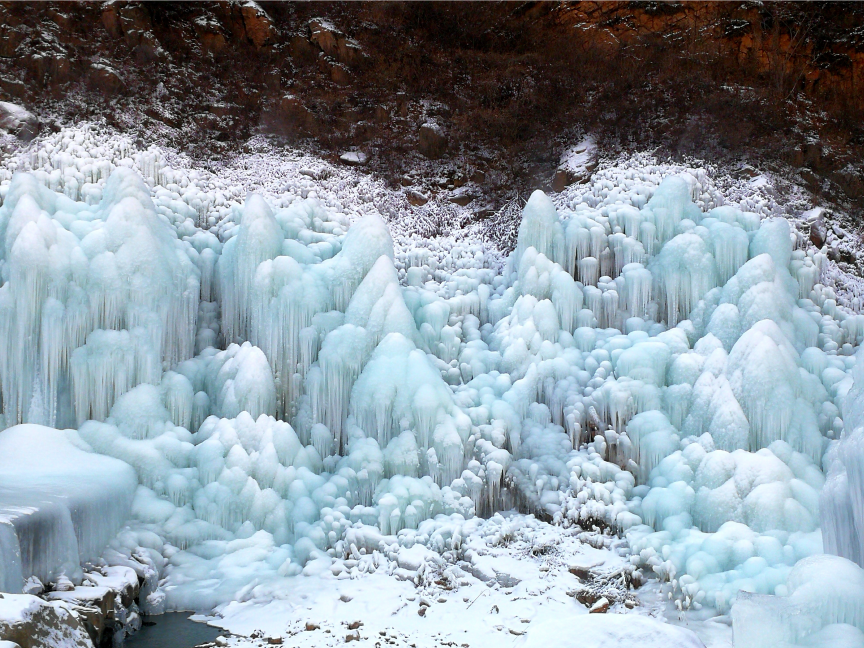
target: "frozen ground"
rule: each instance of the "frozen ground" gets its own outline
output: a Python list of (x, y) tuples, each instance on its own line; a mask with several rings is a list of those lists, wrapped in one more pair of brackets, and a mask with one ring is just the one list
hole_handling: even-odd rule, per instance
[[(252, 639), (230, 638), (235, 645), (260, 645), (279, 635), (291, 644), (484, 645), (492, 635), (512, 646), (554, 645), (565, 618), (576, 633), (599, 643), (697, 645), (691, 634), (645, 620), (650, 617), (693, 629), (707, 646), (731, 646), (732, 618), (807, 618), (776, 641), (817, 646), (855, 644), (864, 614), (857, 606), (860, 568), (837, 557), (817, 568), (854, 585), (831, 593), (812, 576), (824, 547), (861, 563), (859, 492), (864, 367), (854, 356), (864, 335), (861, 280), (846, 274), (809, 242), (809, 228), (820, 215), (801, 193), (779, 195), (771, 176), (733, 174), (703, 164), (661, 164), (647, 154), (600, 162), (588, 181), (481, 220), (441, 196), (419, 207), (363, 172), (253, 138), (242, 153), (203, 168), (176, 151), (137, 147), (121, 136), (85, 125), (41, 137), (24, 149), (8, 148), (0, 172), (0, 277), (0, 382), (7, 437), (65, 435), (63, 442), (123, 460), (136, 470), (138, 485), (125, 526), (113, 517), (78, 519), (62, 500), (48, 521), (63, 530), (63, 556), (92, 560), (91, 544), (113, 537), (101, 561), (132, 567), (143, 579), (144, 612), (184, 609), (215, 612), (212, 622)], [(23, 525), (0, 518), (0, 540), (7, 588), (31, 574), (22, 558)], [(518, 246), (508, 257), (486, 235), (518, 231)], [(49, 581), (65, 567), (40, 554), (39, 576)], [(852, 246), (855, 237), (831, 227), (826, 244)], [(732, 609), (741, 588), (762, 595)], [(566, 159), (571, 168), (591, 158), (583, 151)], [(620, 613), (642, 621), (616, 626)]]

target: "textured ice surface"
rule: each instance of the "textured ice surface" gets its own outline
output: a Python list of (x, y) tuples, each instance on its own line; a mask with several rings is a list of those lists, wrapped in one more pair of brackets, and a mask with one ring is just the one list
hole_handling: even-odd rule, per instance
[[(90, 448), (134, 466), (139, 481), (129, 526), (114, 538), (106, 555), (119, 564), (135, 552), (148, 568), (145, 609), (210, 609), (229, 600), (271, 599), (287, 576), (327, 572), (335, 559), (357, 560), (394, 541), (442, 552), (464, 552), (465, 520), (518, 506), (568, 527), (608, 529), (627, 538), (630, 569), (658, 578), (680, 609), (709, 607), (725, 614), (740, 590), (785, 599), (801, 561), (826, 550), (861, 561), (861, 540), (860, 363), (854, 355), (864, 335), (859, 296), (833, 289), (832, 264), (783, 218), (777, 204), (751, 195), (729, 205), (706, 170), (665, 167), (640, 158), (606, 170), (552, 198), (536, 191), (524, 206), (516, 249), (505, 262), (487, 248), (470, 228), (422, 238), (429, 212), (410, 223), (393, 197), (364, 177), (302, 158), (290, 168), (252, 165), (259, 193), (244, 194), (251, 181), (234, 168), (221, 177), (170, 165), (160, 150), (136, 151), (126, 142), (83, 130), (52, 135), (15, 164), (34, 173), (1, 179), (0, 322), (4, 332), (0, 369), (5, 425), (24, 421), (74, 426)], [(818, 617), (827, 638), (860, 617)]]

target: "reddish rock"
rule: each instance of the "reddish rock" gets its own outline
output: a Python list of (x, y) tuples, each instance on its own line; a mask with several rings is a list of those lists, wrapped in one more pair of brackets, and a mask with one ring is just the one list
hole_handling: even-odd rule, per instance
[(346, 65), (353, 65), (363, 58), (363, 53), (359, 44), (348, 38), (331, 23), (327, 19), (317, 18), (309, 22), (310, 41), (319, 47), (325, 54), (334, 58), (339, 62)]
[(259, 49), (271, 43), (275, 34), (275, 29), (272, 21), (269, 16), (263, 8), (255, 2), (247, 1), (240, 8), (246, 38), (252, 42), (255, 47)]

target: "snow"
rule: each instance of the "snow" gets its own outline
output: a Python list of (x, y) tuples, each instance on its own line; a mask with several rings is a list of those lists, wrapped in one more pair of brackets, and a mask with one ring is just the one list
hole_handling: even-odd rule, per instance
[(568, 171), (575, 177), (580, 178), (589, 174), (592, 162), (594, 162), (597, 155), (597, 149), (595, 141), (591, 136), (587, 136), (577, 144), (565, 150), (560, 159), (559, 168)]
[[(560, 528), (521, 515), (495, 516), (488, 520), (463, 523), (471, 544), (462, 561), (451, 552), (437, 553), (418, 544), (410, 545), (409, 534), (400, 534), (399, 542), (378, 556), (358, 555), (359, 560), (348, 559), (331, 571), (297, 582), (297, 588), (262, 606), (253, 601), (230, 603), (220, 608), (218, 617), (209, 621), (238, 635), (260, 635), (259, 641), (232, 636), (228, 645), (247, 646), (265, 645), (266, 636), (284, 636), (294, 646), (332, 646), (343, 644), (354, 623), (360, 621), (356, 640), (360, 646), (371, 646), (380, 640), (397, 645), (438, 646), (454, 644), (487, 645), (492, 640), (520, 646), (579, 636), (569, 631), (562, 633), (561, 623), (592, 633), (598, 641), (616, 639), (625, 647), (628, 640), (676, 641), (671, 645), (702, 646), (689, 630), (680, 630), (642, 612), (625, 615), (624, 590), (592, 576), (617, 574), (628, 563), (608, 550), (594, 548), (580, 541), (575, 530), (562, 534)], [(582, 585), (574, 572), (577, 564), (588, 565), (592, 575), (581, 574), (586, 583), (605, 582), (605, 594), (616, 601), (605, 623), (573, 597)], [(372, 572), (361, 572), (362, 564), (381, 559), (382, 567)]]
[[(864, 328), (858, 297), (841, 289), (836, 270), (766, 195), (771, 179), (734, 187), (732, 203), (706, 168), (665, 166), (642, 156), (599, 169), (589, 181), (553, 196), (534, 191), (522, 210), (515, 251), (505, 260), (482, 239), (479, 225), (456, 226), (461, 206), (409, 208), (402, 194), (355, 170), (299, 153), (278, 162), (266, 145), (214, 173), (191, 168), (182, 156), (83, 127), (46, 135), (0, 168), (0, 383), (4, 438), (23, 438), (21, 423), (77, 428), (77, 432), (37, 428), (58, 449), (69, 443), (94, 451), (81, 465), (104, 459), (103, 488), (124, 492), (81, 554), (142, 572), (142, 609), (216, 611), (233, 632), (251, 632), (252, 618), (272, 620), (271, 632), (297, 631), (306, 597), (334, 634), (338, 624), (362, 618), (369, 633), (373, 607), (394, 617), (379, 628), (413, 638), (429, 622), (482, 643), (491, 632), (505, 632), (526, 646), (558, 636), (546, 631), (566, 613), (578, 616), (586, 640), (696, 643), (692, 635), (642, 618), (623, 629), (615, 617), (655, 595), (673, 602), (652, 612), (705, 621), (729, 613), (741, 591), (770, 597), (768, 606), (817, 605), (790, 583), (825, 550), (861, 562), (861, 395)], [(600, 552), (597, 565), (572, 565), (577, 572), (615, 565), (579, 588), (566, 568), (557, 576), (488, 543), (494, 528), (512, 523), (524, 539), (547, 533), (573, 554)], [(463, 596), (481, 595), (495, 615), (407, 604), (433, 573)], [(57, 557), (42, 554), (38, 569), (4, 558), (4, 572), (50, 579), (79, 565), (68, 528)], [(820, 613), (806, 637), (853, 637), (859, 615)], [(7, 557), (13, 544), (8, 525), (0, 525), (0, 547)], [(49, 505), (35, 504), (28, 511), (60, 518)], [(606, 600), (609, 616), (582, 614)], [(440, 217), (433, 236), (424, 235), (429, 216)], [(542, 529), (527, 512), (554, 523)]]

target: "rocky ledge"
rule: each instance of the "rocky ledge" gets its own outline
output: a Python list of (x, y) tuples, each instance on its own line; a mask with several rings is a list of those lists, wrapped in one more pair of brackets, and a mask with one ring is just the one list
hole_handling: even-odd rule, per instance
[(104, 648), (121, 646), (126, 636), (137, 631), (142, 626), (137, 602), (144, 578), (132, 568), (123, 566), (96, 567), (85, 574), (81, 585), (77, 586), (62, 578), (47, 589), (34, 578), (29, 579), (22, 594), (0, 593), (0, 648)]

